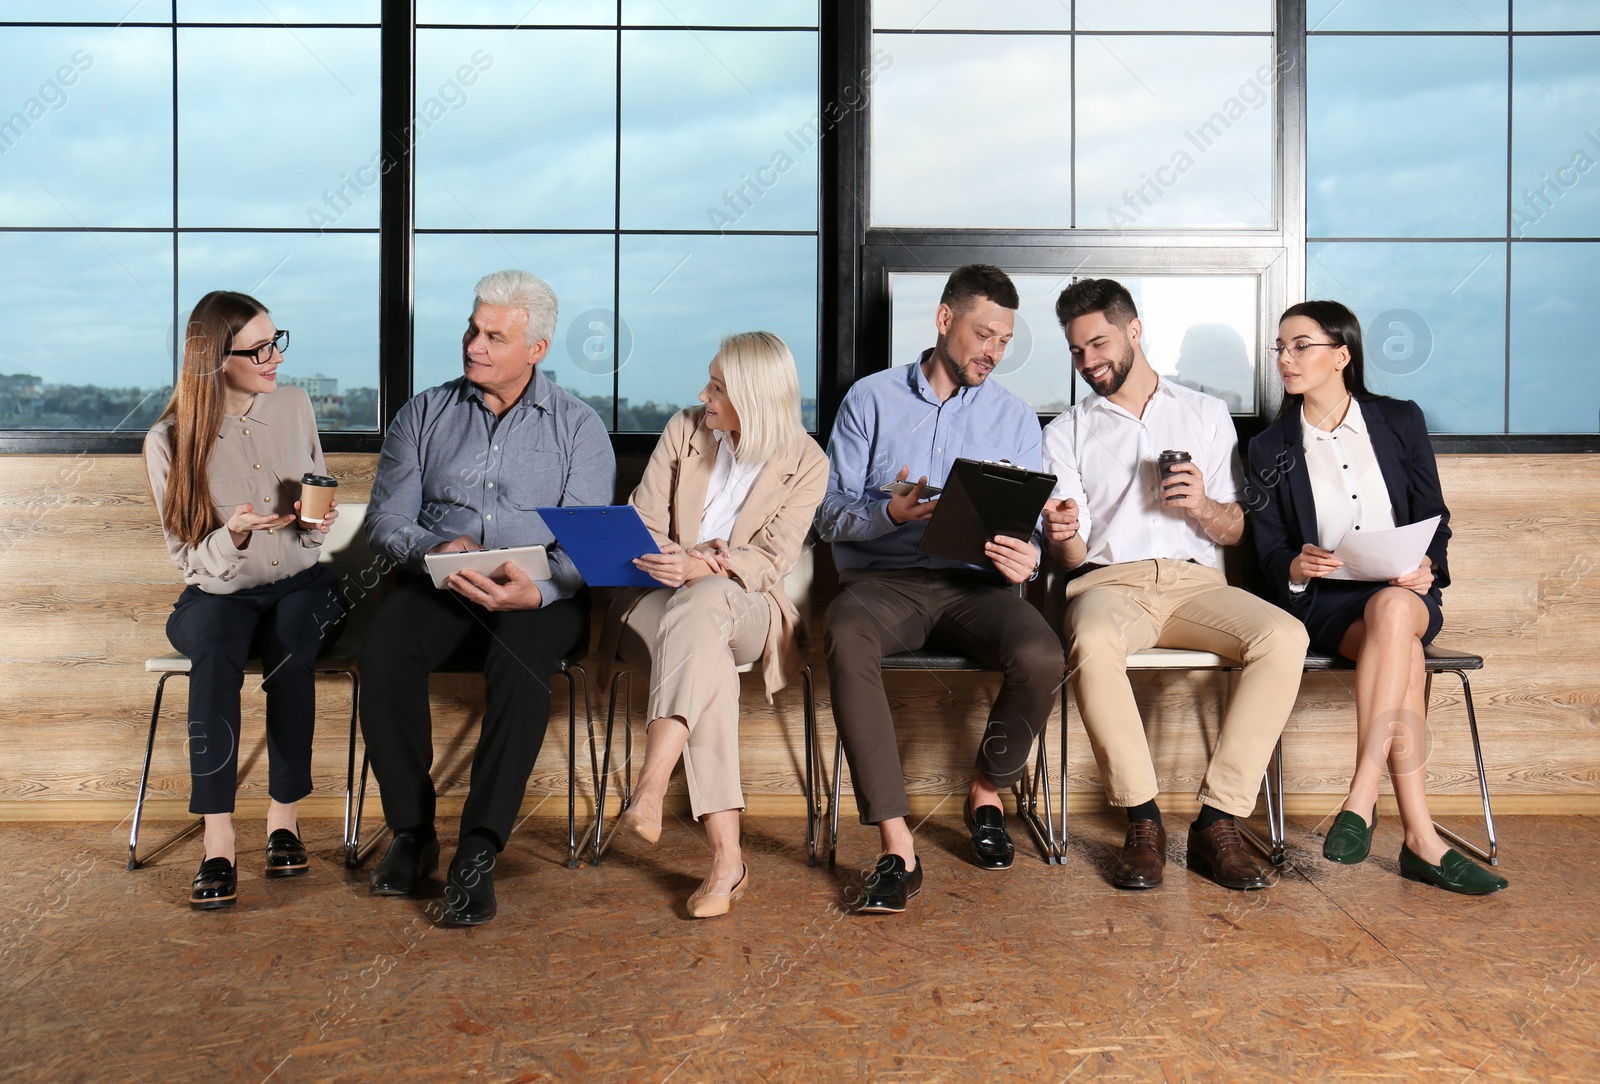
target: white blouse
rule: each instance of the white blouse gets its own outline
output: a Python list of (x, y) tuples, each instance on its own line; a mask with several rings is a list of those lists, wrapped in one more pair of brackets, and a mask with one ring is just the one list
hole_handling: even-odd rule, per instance
[(1302, 405), (1302, 442), (1316, 513), (1319, 547), (1333, 551), (1348, 531), (1393, 529), (1396, 525), (1392, 503), (1358, 402), (1351, 400), (1344, 420), (1330, 433), (1309, 424)]
[(699, 537), (700, 541), (729, 538), (736, 520), (764, 464), (744, 464), (736, 460), (731, 444), (725, 440), (723, 431), (713, 430), (714, 435), (718, 442), (718, 452), (709, 481)]

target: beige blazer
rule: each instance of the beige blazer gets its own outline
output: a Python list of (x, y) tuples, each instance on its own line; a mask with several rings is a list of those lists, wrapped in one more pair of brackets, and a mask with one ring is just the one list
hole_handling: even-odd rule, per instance
[[(768, 701), (805, 667), (805, 654), (798, 612), (784, 589), (784, 579), (794, 567), (827, 485), (829, 462), (812, 437), (802, 433), (786, 450), (763, 466), (735, 521), (729, 542), (731, 575), (749, 591), (765, 594), (771, 616), (761, 666)], [(668, 423), (630, 500), (658, 542), (669, 540), (685, 548), (699, 544), (701, 522), (718, 446), (712, 431), (704, 426), (704, 408), (680, 410)], [(620, 638), (620, 622), (608, 622), (600, 642), (600, 679), (603, 688), (609, 681)], [(631, 602), (619, 597), (611, 612), (625, 612)], [(618, 595), (635, 595), (649, 588), (629, 588)]]

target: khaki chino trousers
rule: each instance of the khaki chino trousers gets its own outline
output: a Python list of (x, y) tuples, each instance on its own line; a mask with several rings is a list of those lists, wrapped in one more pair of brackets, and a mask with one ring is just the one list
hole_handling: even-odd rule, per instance
[(1085, 574), (1068, 584), (1066, 626), (1072, 687), (1101, 772), (1108, 801), (1119, 808), (1138, 805), (1155, 798), (1160, 790), (1146, 737), (1127, 673), (1126, 656), (1153, 646), (1212, 652), (1243, 664), (1198, 796), (1204, 804), (1239, 818), (1252, 813), (1265, 770), (1295, 701), (1304, 664), (1308, 636), (1301, 622), (1280, 608), (1226, 583), (1222, 571), (1192, 562), (1146, 560), (1105, 566)]
[(677, 589), (661, 588), (643, 593), (622, 616), (619, 656), (633, 670), (650, 673), (648, 720), (677, 717), (690, 729), (683, 760), (693, 816), (746, 807), (740, 779), (738, 739), (740, 684), (737, 668), (761, 659), (771, 617), (766, 595), (749, 592), (732, 580), (708, 575)]

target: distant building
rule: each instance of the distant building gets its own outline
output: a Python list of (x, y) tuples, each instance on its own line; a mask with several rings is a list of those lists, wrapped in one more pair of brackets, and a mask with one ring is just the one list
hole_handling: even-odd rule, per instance
[(313, 400), (322, 399), (330, 399), (338, 395), (338, 379), (319, 374), (303, 376), (287, 375), (279, 379), (282, 384), (303, 388)]

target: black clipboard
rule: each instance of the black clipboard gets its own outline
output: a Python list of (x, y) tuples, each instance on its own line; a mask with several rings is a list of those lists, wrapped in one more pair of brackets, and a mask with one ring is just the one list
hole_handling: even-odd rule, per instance
[(983, 567), (993, 567), (983, 548), (995, 535), (1005, 535), (1026, 541), (1031, 539), (1041, 513), (1057, 482), (1053, 475), (1000, 462), (956, 459), (946, 480), (944, 489), (919, 545), (919, 552)]
[(581, 506), (539, 507), (536, 511), (590, 586), (621, 587), (631, 586), (658, 587), (663, 585), (632, 564), (633, 559), (645, 554), (662, 552), (632, 505), (616, 506)]

